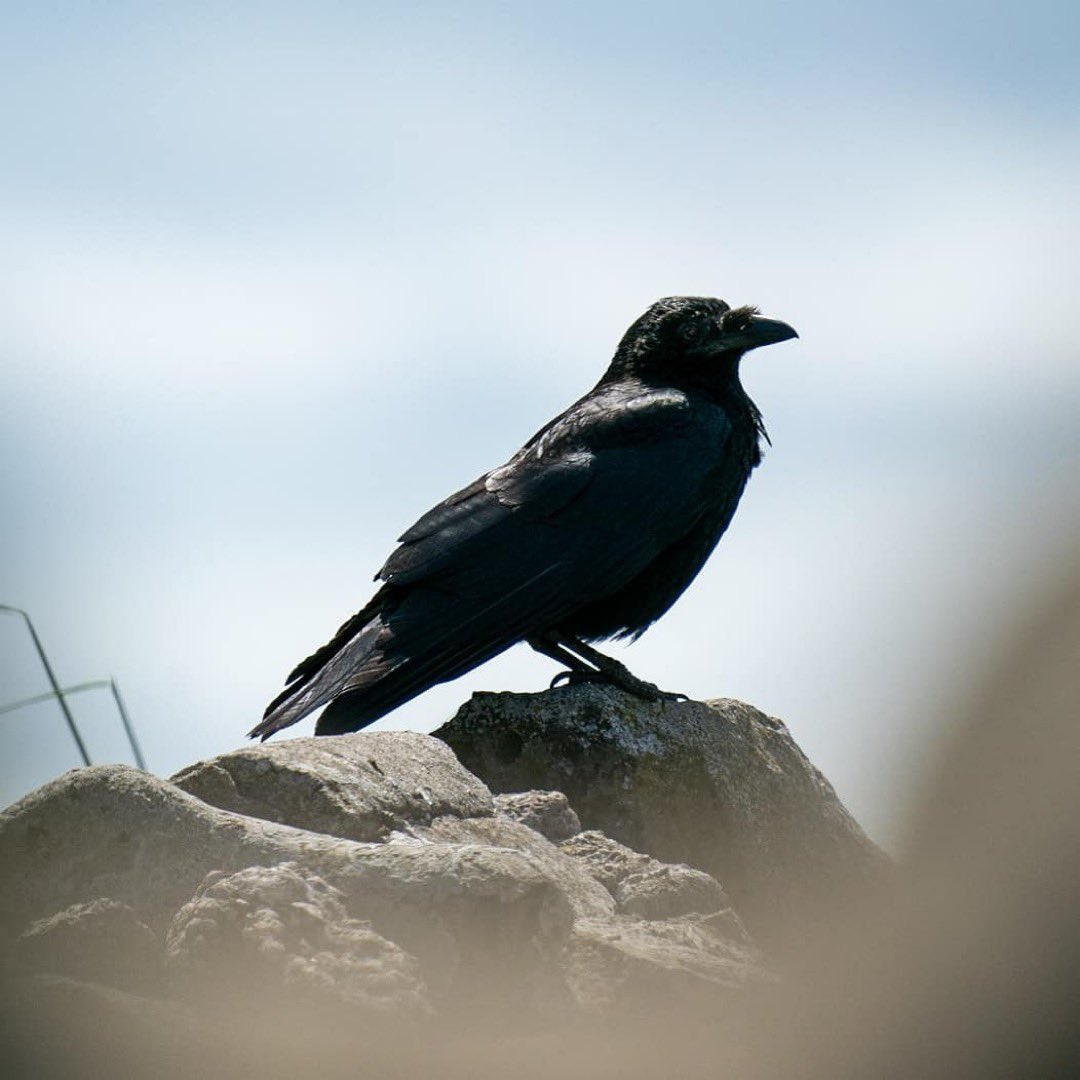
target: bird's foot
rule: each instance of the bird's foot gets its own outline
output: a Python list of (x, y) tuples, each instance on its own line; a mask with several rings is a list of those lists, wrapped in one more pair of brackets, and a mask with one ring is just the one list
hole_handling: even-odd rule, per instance
[(687, 695), (660, 690), (656, 685), (636, 677), (621, 663), (576, 638), (547, 634), (528, 639), (530, 646), (539, 652), (569, 666), (569, 670), (561, 672), (551, 681), (550, 688), (583, 683), (600, 683), (613, 686), (647, 701), (688, 701)]
[(681, 693), (664, 691), (652, 683), (637, 678), (622, 665), (617, 665), (622, 671), (578, 670), (569, 670), (561, 672), (554, 677), (549, 685), (551, 689), (561, 686), (569, 686), (583, 684), (597, 684), (613, 686), (641, 699), (652, 702), (663, 701), (681, 702), (689, 700), (688, 696)]
[(647, 701), (671, 701), (688, 700), (686, 695), (664, 691), (652, 683), (641, 679), (634, 675), (625, 665), (611, 657), (588, 647), (586, 659), (596, 667), (606, 682), (635, 696)]
[(621, 675), (617, 677), (601, 673), (605, 682), (645, 701), (656, 702), (670, 701), (675, 702), (682, 702), (690, 700), (687, 695), (677, 692), (664, 691), (654, 684), (633, 676), (629, 671), (625, 671), (625, 676)]

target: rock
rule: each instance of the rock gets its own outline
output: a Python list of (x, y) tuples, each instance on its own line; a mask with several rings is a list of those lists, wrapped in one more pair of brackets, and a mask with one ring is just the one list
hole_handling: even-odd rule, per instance
[(32, 921), (104, 895), (129, 906), (146, 925), (162, 932), (211, 870), (234, 871), (293, 862), (340, 891), (349, 917), (369, 921), (374, 931), (419, 959), (433, 1000), (460, 1009), (482, 1002), (497, 1010), (516, 1009), (559, 982), (558, 968), (573, 919), (571, 899), (534, 859), (517, 851), (469, 844), (404, 842), (362, 844), (218, 810), (164, 782), (127, 766), (98, 766), (71, 771), (20, 800), (0, 816), (0, 940), (14, 938)]
[(613, 896), (621, 883), (629, 876), (663, 864), (648, 855), (636, 851), (606, 836), (598, 830), (587, 830), (561, 843), (560, 850), (584, 864), (588, 870)]
[(253, 867), (228, 875), (212, 872), (174, 918), (167, 937), (167, 969), (192, 1000), (203, 1001), (211, 994), (215, 999), (244, 1001), (251, 986), (294, 1008), (323, 1014), (328, 1007), (389, 1014), (403, 1019), (432, 1012), (417, 960), (373, 931), (369, 924), (347, 917), (342, 894), (313, 873), (288, 862), (273, 867)]
[(75, 904), (47, 918), (33, 922), (13, 943), (10, 959), (13, 970), (22, 973), (40, 973), (99, 981), (118, 988), (136, 991), (152, 990), (160, 981), (162, 964), (161, 943), (153, 932), (139, 920), (130, 906), (104, 897), (85, 903)]
[(729, 908), (726, 897), (719, 883), (708, 874), (680, 864), (658, 864), (654, 867), (628, 875), (618, 885), (614, 894), (620, 912), (648, 919), (663, 919), (691, 913), (711, 914), (723, 908)]
[(668, 865), (624, 847), (598, 833), (583, 833), (557, 846), (531, 828), (498, 815), (494, 818), (472, 819), (445, 818), (415, 832), (418, 838), (430, 842), (475, 843), (513, 849), (530, 855), (562, 889), (572, 903), (576, 918), (564, 961), (566, 977), (579, 1009), (611, 1019), (665, 1014), (690, 1006), (708, 1008), (767, 978), (761, 957), (716, 880), (689, 867)]
[[(560, 850), (583, 863), (592, 875), (606, 887), (616, 901), (618, 912), (648, 919), (665, 919), (692, 913), (708, 914), (730, 909), (730, 903), (721, 886), (711, 875), (680, 864), (664, 864), (649, 856), (634, 851), (594, 830), (579, 834), (560, 845)], [(740, 927), (741, 940), (750, 941)], [(738, 924), (737, 917), (732, 913), (734, 923)]]
[(713, 877), (690, 867), (661, 863), (593, 831), (582, 833), (557, 846), (527, 826), (497, 816), (493, 818), (471, 819), (443, 818), (426, 828), (414, 830), (416, 838), (431, 842), (472, 843), (516, 850), (530, 856), (560, 887), (569, 899), (577, 919), (604, 919), (617, 913), (655, 920), (669, 919), (692, 913), (723, 915), (712, 922), (713, 931), (728, 940), (750, 948), (750, 939), (719, 883)]
[[(152, 953), (165, 990), (201, 1014), (227, 1015), (242, 1028), (275, 1031), (288, 1016), (303, 1024), (336, 1016), (385, 1033), (390, 1019), (493, 1024), (507, 1030), (686, 1013), (731, 1014), (731, 1001), (772, 979), (755, 944), (758, 930), (806, 926), (813, 891), (825, 879), (885, 863), (779, 723), (734, 702), (649, 705), (599, 686), (575, 686), (537, 695), (477, 695), (435, 739), (413, 733), (375, 733), (293, 741), (239, 751), (184, 769), (172, 784), (120, 765), (74, 770), (0, 814), (0, 946), (11, 943), (15, 975), (46, 971), (74, 977), (82, 990), (58, 982), (33, 984), (52, 1002), (72, 993), (89, 1011), (140, 1008), (101, 984), (131, 988), (88, 943), (95, 940)], [(740, 915), (754, 918), (752, 942)]]
[(495, 804), (497, 812), (537, 831), (554, 843), (558, 843), (575, 835), (581, 831), (581, 824), (564, 793), (557, 791), (528, 791), (495, 796)]
[[(413, 733), (365, 733), (249, 748), (190, 766), (170, 783), (120, 765), (71, 771), (0, 813), (0, 953), (9, 952), (0, 1015), (13, 1017), (31, 1075), (36, 1055), (61, 1076), (65, 1060), (87, 1059), (128, 1075), (168, 1074), (168, 1063), (206, 1075), (295, 1075), (318, 1062), (319, 1075), (446, 1074), (446, 1064), (484, 1047), (486, 1068), (462, 1064), (461, 1076), (504, 1073), (507, 1061), (534, 1061), (537, 1076), (597, 1063), (597, 1045), (617, 1053), (605, 1075), (707, 1075), (743, 1036), (746, 1003), (773, 992), (775, 979), (755, 944), (760, 932), (771, 947), (809, 926), (815, 893), (830, 882), (879, 872), (887, 865), (778, 722), (735, 702), (648, 705), (601, 686), (573, 686), (538, 695), (477, 695), (435, 739)], [(749, 914), (754, 942), (739, 916)]]
[(704, 1012), (715, 1023), (722, 1016), (717, 1007), (732, 1003), (746, 988), (771, 982), (754, 947), (731, 941), (728, 923), (724, 917), (691, 915), (678, 919), (655, 921), (621, 916), (605, 921), (582, 920), (576, 925), (568, 950), (568, 977), (581, 1007), (627, 1023), (659, 1016), (671, 1017), (691, 1010)]
[(362, 841), (378, 841), (413, 824), (425, 825), (442, 816), (479, 817), (494, 814), (493, 798), (484, 784), (464, 769), (444, 743), (427, 735), (405, 731), (349, 734), (332, 738), (301, 738), (249, 747), (189, 766), (171, 778), (175, 786), (221, 809), (333, 836)]
[(576, 917), (608, 917), (615, 913), (615, 904), (611, 894), (581, 862), (568, 856), (544, 836), (524, 824), (500, 816), (472, 819), (442, 818), (427, 827), (412, 830), (416, 839), (432, 843), (470, 844), (491, 848), (516, 851), (526, 856), (558, 885), (569, 901)]
[(537, 788), (564, 791), (585, 826), (664, 861), (689, 864), (721, 881), (756, 938), (779, 952), (807, 937), (841, 896), (887, 873), (889, 863), (841, 804), (831, 786), (795, 744), (784, 724), (745, 704), (729, 700), (647, 703), (609, 687), (586, 683), (535, 694), (476, 694), (436, 735), (448, 743), (465, 766), (498, 793)]

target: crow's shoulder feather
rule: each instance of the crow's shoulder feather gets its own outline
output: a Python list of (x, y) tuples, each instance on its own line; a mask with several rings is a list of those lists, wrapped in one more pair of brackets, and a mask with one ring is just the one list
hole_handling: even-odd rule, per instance
[(695, 438), (724, 439), (726, 432), (722, 415), (694, 424), (692, 404), (680, 391), (634, 386), (604, 387), (583, 398), (542, 429), (504, 465), (489, 472), (428, 511), (405, 534), (376, 577), (402, 586), (453, 568), (507, 540), (507, 526), (536, 522), (562, 527), (569, 535), (585, 526), (570, 507), (590, 488), (599, 513), (619, 514), (625, 506), (627, 510), (653, 485), (665, 485), (666, 466), (693, 468)]

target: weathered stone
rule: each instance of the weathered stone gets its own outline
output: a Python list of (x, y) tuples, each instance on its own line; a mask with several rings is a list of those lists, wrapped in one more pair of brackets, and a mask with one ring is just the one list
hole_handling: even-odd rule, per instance
[(252, 986), (298, 1008), (319, 1012), (336, 1007), (408, 1017), (432, 1011), (417, 960), (373, 931), (368, 923), (347, 917), (343, 894), (309, 871), (288, 862), (272, 867), (253, 867), (228, 875), (215, 872), (207, 876), (193, 899), (183, 906), (173, 920), (166, 940), (168, 972), (189, 998), (201, 1002), (208, 998), (244, 1000)]
[(564, 793), (556, 791), (528, 791), (495, 796), (495, 805), (498, 812), (535, 830), (554, 843), (558, 843), (581, 832), (581, 825), (577, 815), (571, 807)]
[(718, 1005), (730, 1002), (746, 988), (770, 980), (754, 948), (731, 939), (726, 917), (690, 915), (677, 919), (657, 921), (621, 916), (605, 921), (582, 920), (577, 923), (568, 949), (567, 971), (571, 986), (582, 1008), (626, 1021), (655, 1015), (672, 1016), (689, 1008), (714, 1013)]
[(103, 895), (129, 905), (148, 926), (162, 931), (211, 870), (230, 871), (294, 861), (341, 891), (349, 917), (367, 920), (377, 932), (419, 959), (433, 998), (461, 1006), (480, 1001), (504, 1009), (532, 999), (541, 985), (549, 993), (574, 914), (570, 899), (534, 859), (517, 851), (471, 844), (399, 842), (363, 844), (253, 819), (213, 808), (164, 781), (125, 766), (98, 766), (70, 772), (30, 794), (0, 815), (0, 929), (10, 941), (31, 921)]
[(15, 940), (10, 957), (13, 970), (22, 973), (44, 973), (98, 981), (120, 988), (141, 992), (153, 988), (160, 982), (162, 963), (162, 946), (155, 934), (139, 920), (130, 906), (100, 897), (88, 903), (75, 904), (45, 919), (35, 921)]
[(580, 861), (568, 856), (549, 840), (536, 831), (521, 823), (499, 815), (494, 817), (469, 819), (443, 818), (426, 827), (413, 829), (415, 838), (438, 843), (473, 844), (492, 848), (513, 850), (524, 854), (560, 887), (569, 900), (577, 917), (600, 918), (614, 914), (615, 904), (610, 893)]
[(594, 877), (604, 885), (615, 899), (620, 913), (648, 919), (664, 919), (691, 913), (707, 914), (730, 908), (730, 904), (720, 884), (708, 874), (680, 864), (666, 864), (629, 848), (594, 830), (589, 830), (564, 841), (560, 846), (560, 850), (583, 864)]
[(494, 801), (486, 786), (463, 767), (443, 742), (418, 732), (364, 732), (329, 738), (306, 737), (244, 748), (187, 767), (171, 778), (179, 788), (221, 809), (316, 832), (359, 841), (376, 841), (413, 824), (424, 825), (442, 816), (477, 817), (494, 814)]
[(628, 875), (618, 885), (614, 894), (620, 912), (648, 919), (663, 919), (691, 913), (709, 914), (730, 906), (720, 884), (710, 875), (681, 864), (658, 864), (654, 867)]
[(842, 805), (829, 783), (801, 752), (781, 722), (736, 701), (647, 703), (606, 686), (583, 684), (535, 694), (477, 694), (436, 734), (451, 746), (464, 764), (498, 793), (540, 787), (564, 792), (586, 826), (665, 861), (685, 863), (719, 878), (757, 938), (779, 950), (811, 933), (827, 907), (853, 887), (886, 872), (888, 862)]
[(641, 872), (662, 864), (650, 856), (634, 850), (606, 836), (598, 830), (586, 830), (559, 844), (561, 851), (584, 864), (590, 874), (603, 884), (612, 896), (622, 881), (631, 874)]
[[(594, 833), (584, 833), (557, 846), (528, 827), (498, 815), (493, 818), (467, 819), (445, 818), (411, 832), (420, 843), (470, 843), (520, 851), (540, 865), (570, 899), (576, 918), (563, 966), (579, 1009), (614, 1020), (664, 1011), (665, 1016), (685, 1007), (712, 1008), (766, 977), (761, 958), (717, 882), (709, 876), (687, 867), (663, 864)], [(601, 865), (596, 854), (603, 849), (606, 856)], [(640, 917), (614, 914), (621, 910)], [(580, 854), (587, 848), (593, 858)]]
[[(660, 862), (681, 843), (699, 865), (723, 864), (745, 884), (782, 839), (798, 838), (799, 813), (845, 813), (778, 724), (740, 706), (649, 706), (597, 687), (577, 687), (531, 698), (479, 696), (472, 707), (500, 706), (484, 723), (466, 724), (465, 747), (504, 791), (498, 800), (436, 740), (406, 733), (305, 740), (240, 752), (186, 769), (178, 778), (203, 798), (124, 766), (75, 770), (0, 814), (0, 861), (10, 872), (0, 884), (0, 924), (10, 942), (32, 920), (102, 896), (167, 939), (170, 984), (200, 1009), (217, 1000), (243, 1024), (252, 985), (265, 991), (251, 1002), (265, 1025), (271, 999), (282, 1015), (375, 1017), (462, 1016), (477, 1009), (521, 1023), (567, 1022), (583, 1013), (608, 1019), (700, 1007), (707, 1011), (765, 978), (761, 959), (717, 880), (697, 866)], [(583, 832), (559, 783), (594, 817), (608, 810), (612, 832), (621, 830), (638, 851), (594, 831)], [(792, 863), (779, 858), (780, 876), (765, 883), (792, 891)], [(90, 982), (103, 982), (101, 970), (75, 969)], [(542, 784), (522, 779), (527, 767), (546, 775)], [(821, 824), (812, 819), (808, 834), (821, 846)], [(244, 814), (214, 806), (213, 801), (246, 808)], [(548, 715), (527, 715), (538, 701)], [(787, 818), (769, 808), (777, 799)]]

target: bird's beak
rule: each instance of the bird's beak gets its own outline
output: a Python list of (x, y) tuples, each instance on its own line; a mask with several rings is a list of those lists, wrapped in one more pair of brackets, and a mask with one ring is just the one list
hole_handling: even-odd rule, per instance
[(743, 328), (722, 332), (718, 338), (714, 339), (714, 348), (718, 351), (745, 351), (799, 337), (796, 330), (789, 325), (781, 321), (753, 315)]

